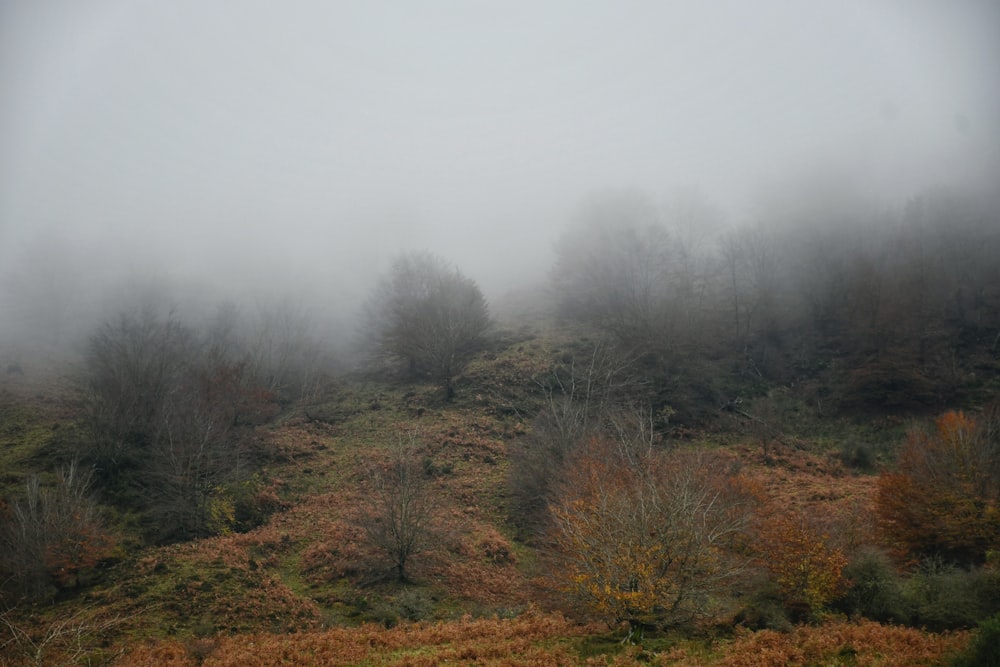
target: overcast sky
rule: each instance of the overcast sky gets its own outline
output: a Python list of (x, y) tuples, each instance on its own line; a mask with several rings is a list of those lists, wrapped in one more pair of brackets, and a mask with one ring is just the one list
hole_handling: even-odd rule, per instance
[(635, 187), (660, 197), (675, 188), (697, 188), (736, 220), (745, 214), (755, 191), (815, 162), (836, 162), (891, 199), (937, 182), (996, 179), (1000, 134), (1000, 2), (927, 0), (551, 1), (118, 0), (1, 0), (0, 5), (0, 259), (9, 268), (27, 253), (98, 253), (93, 273), (162, 266), (179, 275), (209, 276), (223, 286), (321, 277), (349, 292), (353, 276), (367, 277), (401, 249), (431, 249), (453, 261), (489, 291), (545, 273), (553, 238), (585, 197), (600, 189)]

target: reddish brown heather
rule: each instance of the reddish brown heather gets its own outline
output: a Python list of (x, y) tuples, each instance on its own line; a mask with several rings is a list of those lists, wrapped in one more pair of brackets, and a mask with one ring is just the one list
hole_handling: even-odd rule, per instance
[(935, 634), (897, 626), (884, 626), (874, 622), (831, 621), (818, 626), (801, 626), (788, 633), (768, 631), (738, 633), (734, 639), (709, 648), (684, 644), (656, 654), (637, 646), (629, 647), (616, 655), (582, 659), (572, 651), (572, 640), (594, 633), (597, 628), (576, 626), (559, 616), (531, 611), (514, 620), (464, 618), (454, 622), (403, 626), (389, 630), (374, 626), (280, 635), (257, 634), (186, 642), (171, 640), (136, 647), (115, 663), (116, 667), (205, 667), (335, 666), (358, 665), (413, 667), (452, 663), (499, 667), (594, 665), (633, 667), (648, 664), (678, 667), (775, 667), (846, 663), (863, 667), (915, 667), (941, 664), (968, 644), (969, 632)]
[(570, 623), (560, 616), (530, 612), (511, 620), (465, 618), (447, 623), (407, 625), (391, 629), (374, 626), (283, 635), (259, 634), (221, 638), (207, 642), (187, 643), (170, 640), (135, 648), (114, 664), (118, 667), (191, 667), (200, 664), (210, 667), (262, 667), (274, 665), (295, 666), (322, 666), (375, 665), (416, 667), (438, 665), (446, 662), (495, 666), (574, 665), (578, 662), (571, 652), (556, 640), (580, 635), (585, 629)]

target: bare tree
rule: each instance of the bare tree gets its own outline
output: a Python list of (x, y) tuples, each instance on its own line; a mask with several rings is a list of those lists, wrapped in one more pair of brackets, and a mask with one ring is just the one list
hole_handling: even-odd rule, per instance
[(104, 323), (90, 339), (84, 370), (91, 439), (84, 455), (96, 466), (99, 475), (107, 480), (141, 463), (143, 453), (150, 445), (168, 398), (185, 374), (195, 343), (194, 333), (181, 323), (172, 312), (161, 318), (150, 307), (137, 312), (122, 313), (114, 320)]
[(746, 335), (743, 322), (750, 320), (749, 305), (749, 289), (744, 275), (746, 260), (745, 251), (740, 234), (735, 230), (729, 230), (720, 238), (720, 255), (725, 274), (726, 291), (730, 292), (728, 299), (731, 304), (731, 316), (733, 325), (732, 338), (738, 349), (745, 345)]
[(661, 627), (679, 624), (710, 613), (720, 594), (744, 571), (747, 561), (736, 553), (739, 537), (749, 525), (751, 506), (731, 483), (718, 462), (705, 453), (651, 452), (633, 463), (618, 456), (616, 444), (595, 440), (575, 463), (551, 509), (550, 552), (553, 579), (572, 599), (614, 623), (627, 622), (631, 629), (647, 626)]
[(666, 338), (672, 323), (666, 315), (675, 263), (674, 247), (655, 207), (643, 196), (632, 192), (595, 200), (579, 219), (563, 234), (556, 247), (557, 259), (552, 276), (558, 295), (562, 312), (573, 319), (590, 324), (628, 344), (649, 345), (653, 340)]
[(149, 310), (122, 315), (116, 322), (105, 324), (91, 340), (86, 367), (91, 436), (81, 454), (96, 466), (109, 494), (120, 502), (143, 508), (157, 540), (181, 539), (210, 533), (225, 525), (212, 515), (226, 508), (215, 502), (218, 487), (246, 473), (247, 446), (253, 443), (249, 428), (268, 414), (269, 394), (255, 384), (246, 361), (231, 361), (224, 330), (206, 338), (198, 335), (171, 315), (162, 318)]
[(680, 189), (675, 191), (662, 203), (662, 216), (664, 226), (670, 235), (675, 268), (670, 272), (671, 284), (668, 307), (673, 326), (673, 336), (687, 348), (702, 348), (710, 341), (719, 325), (716, 300), (718, 296), (717, 275), (717, 261), (714, 255), (714, 243), (724, 223), (723, 214), (698, 190)]
[(179, 539), (213, 533), (226, 528), (224, 517), (216, 516), (221, 506), (213, 506), (217, 489), (233, 478), (241, 460), (245, 457), (230, 408), (225, 398), (213, 395), (211, 385), (219, 383), (219, 378), (211, 377), (194, 378), (176, 387), (162, 411), (156, 429), (154, 446), (150, 450), (142, 474), (145, 478), (149, 515), (154, 521), (160, 539)]
[(78, 584), (79, 571), (93, 566), (109, 555), (112, 545), (110, 534), (106, 530), (96, 502), (88, 495), (93, 470), (82, 470), (75, 462), (58, 471), (55, 487), (42, 487), (38, 476), (31, 476), (26, 480), (24, 496), (13, 502), (10, 515), (0, 527), (0, 551), (4, 567), (20, 595), (38, 598), (52, 591), (54, 586), (60, 587)]
[(449, 401), (454, 395), (453, 378), (460, 372), (483, 343), (484, 336), (491, 324), (485, 299), (476, 283), (434, 255), (427, 253), (403, 254), (395, 261), (389, 274), (383, 278), (367, 305), (367, 328), (377, 357), (404, 363), (411, 375), (427, 377), (441, 384)]
[(287, 400), (313, 397), (322, 384), (325, 361), (323, 349), (314, 335), (314, 326), (305, 310), (287, 300), (268, 306), (260, 306), (250, 327), (251, 334), (248, 341), (248, 351), (251, 374), (257, 384)]
[(552, 499), (551, 493), (575, 451), (590, 438), (613, 431), (630, 439), (632, 423), (626, 426), (626, 413), (636, 381), (629, 373), (630, 360), (609, 344), (597, 344), (588, 354), (570, 358), (568, 363), (552, 368), (551, 372), (536, 381), (544, 397), (543, 406), (533, 420), (530, 432), (510, 444), (508, 484), (510, 518), (527, 539), (533, 537), (545, 523), (545, 508)]
[(435, 505), (432, 488), (421, 464), (416, 436), (411, 434), (407, 440), (397, 443), (390, 447), (388, 460), (372, 464), (367, 473), (371, 487), (370, 505), (364, 520), (364, 528), (372, 544), (390, 560), (399, 581), (405, 581), (407, 577), (407, 565), (412, 557), (426, 549), (430, 543)]

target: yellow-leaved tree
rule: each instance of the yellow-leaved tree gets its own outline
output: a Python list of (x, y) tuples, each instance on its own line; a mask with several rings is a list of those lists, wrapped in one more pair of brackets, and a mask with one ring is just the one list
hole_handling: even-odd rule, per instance
[(720, 460), (705, 452), (649, 452), (639, 455), (621, 456), (616, 444), (594, 439), (570, 465), (557, 501), (551, 504), (549, 540), (553, 576), (558, 586), (576, 602), (613, 624), (626, 622), (632, 628), (673, 626), (711, 613), (718, 594), (743, 571), (747, 561), (741, 552), (743, 532), (749, 524), (752, 510), (750, 499), (742, 493)]
[(758, 530), (759, 549), (764, 566), (771, 574), (782, 598), (789, 607), (804, 608), (810, 612), (821, 611), (842, 592), (846, 583), (843, 571), (849, 561), (841, 550), (831, 543), (830, 537), (825, 533), (802, 511), (785, 508), (780, 512), (775, 511), (763, 512)]

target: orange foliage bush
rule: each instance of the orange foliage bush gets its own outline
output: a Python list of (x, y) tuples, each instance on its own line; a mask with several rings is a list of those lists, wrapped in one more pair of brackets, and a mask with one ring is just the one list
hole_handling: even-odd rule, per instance
[(801, 512), (792, 510), (779, 513), (771, 512), (769, 516), (764, 517), (758, 530), (758, 541), (763, 563), (773, 577), (783, 598), (792, 606), (804, 606), (813, 612), (824, 608), (843, 590), (844, 584), (843, 570), (849, 561), (838, 548), (831, 546), (828, 535), (820, 532), (811, 524), (807, 516)]
[(69, 524), (64, 531), (54, 534), (45, 549), (44, 558), (45, 566), (61, 587), (76, 585), (81, 571), (94, 567), (113, 553), (114, 543), (113, 537), (96, 522), (84, 520), (78, 515), (73, 515)]
[(844, 477), (839, 467), (830, 469), (830, 463), (800, 452), (787, 453), (777, 452), (773, 458), (783, 466), (776, 470), (770, 467), (760, 471), (743, 473), (744, 486), (758, 501), (751, 543), (761, 567), (770, 574), (784, 602), (793, 609), (815, 612), (823, 609), (843, 591), (846, 584), (843, 571), (849, 561), (844, 551), (854, 549), (868, 540), (867, 522), (870, 487)]
[(558, 501), (550, 505), (553, 575), (558, 587), (579, 603), (610, 622), (660, 626), (681, 623), (709, 613), (718, 596), (742, 571), (746, 560), (735, 553), (741, 534), (750, 522), (749, 502), (718, 460), (703, 452), (673, 452), (663, 455), (653, 452), (631, 459), (620, 458), (614, 444), (594, 440), (567, 473), (567, 482)]
[(901, 558), (936, 555), (967, 563), (983, 563), (988, 550), (1000, 548), (1000, 408), (994, 406), (979, 421), (955, 411), (942, 415), (931, 429), (911, 429), (900, 452), (896, 471), (883, 473), (878, 480), (877, 509), (881, 528), (895, 555)]

